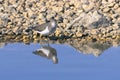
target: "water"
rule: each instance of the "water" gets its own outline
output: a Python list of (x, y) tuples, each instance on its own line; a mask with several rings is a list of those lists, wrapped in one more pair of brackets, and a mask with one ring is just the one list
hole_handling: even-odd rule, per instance
[(80, 52), (72, 47), (64, 44), (50, 44), (51, 47), (55, 49), (56, 49), (57, 53), (58, 63), (56, 64), (53, 63), (53, 61), (44, 57), (42, 57), (33, 53), (35, 51), (41, 47), (41, 45), (37, 43), (36, 44), (32, 43), (30, 45), (26, 45), (23, 43), (11, 43), (13, 44), (8, 44), (2, 48), (0, 48), (0, 80), (81, 80), (120, 80), (120, 62), (119, 64), (120, 58), (119, 59), (120, 53), (120, 47), (111, 47), (102, 52), (102, 54), (98, 57), (93, 56), (95, 55), (89, 54), (84, 54)]

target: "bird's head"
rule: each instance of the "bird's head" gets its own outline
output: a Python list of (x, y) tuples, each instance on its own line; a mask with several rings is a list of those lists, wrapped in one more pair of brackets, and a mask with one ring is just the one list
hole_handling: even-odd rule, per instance
[(55, 19), (53, 17), (52, 19), (51, 17), (50, 22), (52, 26), (53, 27), (57, 27), (57, 23)]
[(57, 56), (52, 56), (52, 60), (54, 64), (57, 64), (58, 63), (58, 59)]

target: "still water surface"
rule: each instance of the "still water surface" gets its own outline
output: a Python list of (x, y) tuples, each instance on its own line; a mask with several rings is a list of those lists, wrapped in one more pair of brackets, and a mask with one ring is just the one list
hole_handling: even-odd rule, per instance
[(34, 54), (33, 52), (37, 49), (39, 49), (41, 45), (39, 44), (35, 44), (31, 43), (30, 45), (26, 45), (22, 43), (16, 43), (12, 44), (8, 44), (2, 48), (0, 48), (0, 80), (120, 80), (120, 57), (119, 59), (120, 53), (120, 47), (112, 47), (106, 50), (98, 57), (96, 57), (92, 55), (86, 55), (79, 52), (73, 48), (67, 45), (54, 44), (50, 44), (51, 47), (55, 49), (56, 49), (57, 52), (58, 64), (54, 64), (51, 59), (47, 59), (44, 57), (39, 56)]

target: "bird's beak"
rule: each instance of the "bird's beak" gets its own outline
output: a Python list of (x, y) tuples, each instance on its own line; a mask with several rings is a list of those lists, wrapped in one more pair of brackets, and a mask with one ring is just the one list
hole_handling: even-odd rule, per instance
[(33, 51), (33, 54), (37, 54), (39, 52), (37, 51)]

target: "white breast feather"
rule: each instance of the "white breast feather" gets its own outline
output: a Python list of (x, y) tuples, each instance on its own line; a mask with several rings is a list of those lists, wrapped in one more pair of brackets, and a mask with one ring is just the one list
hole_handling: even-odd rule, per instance
[(48, 26), (45, 28), (46, 29), (40, 32), (37, 33), (39, 33), (45, 35), (43, 34), (48, 34), (49, 33)]
[(42, 53), (45, 53), (46, 56), (48, 56), (50, 52), (49, 50), (43, 48), (39, 49), (44, 52)]

